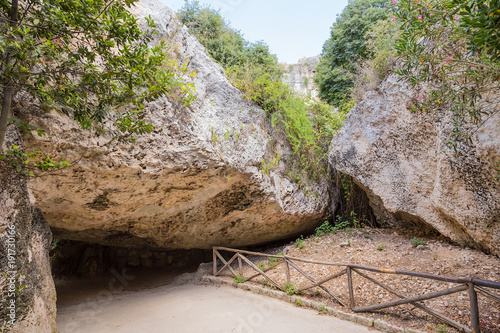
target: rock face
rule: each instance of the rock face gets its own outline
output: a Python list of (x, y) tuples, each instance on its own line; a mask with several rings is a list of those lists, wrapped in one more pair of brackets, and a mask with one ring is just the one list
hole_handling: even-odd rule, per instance
[(296, 91), (305, 95), (311, 96), (311, 98), (316, 98), (318, 94), (317, 86), (313, 79), (315, 75), (315, 69), (319, 62), (321, 56), (314, 56), (300, 59), (298, 64), (284, 64), (285, 72), (283, 78), (283, 82), (288, 84)]
[[(157, 0), (143, 0), (133, 10), (135, 15), (142, 18), (151, 15), (158, 27), (157, 40), (167, 38), (178, 58), (189, 63), (189, 70), (198, 74), (192, 78), (197, 91), (197, 99), (188, 109), (165, 97), (150, 103), (146, 108), (147, 120), (156, 127), (154, 132), (140, 137), (134, 146), (108, 142), (110, 138), (91, 138), (72, 121), (57, 114), (47, 114), (37, 120), (39, 126), (46, 129), (48, 135), (43, 138), (24, 138), (30, 148), (65, 157), (69, 162), (84, 157), (73, 167), (56, 175), (40, 178), (31, 184), (36, 201), (57, 238), (91, 242), (112, 246), (136, 246), (169, 249), (207, 249), (214, 245), (241, 246), (267, 242), (293, 236), (315, 227), (328, 216), (328, 193), (326, 184), (311, 184), (308, 195), (284, 177), (291, 150), (283, 135), (270, 126), (265, 114), (262, 110), (244, 100), (240, 92), (227, 82), (222, 68), (211, 60), (200, 43), (179, 23), (170, 9)], [(270, 165), (280, 152), (280, 165), (263, 174), (263, 164)]]
[(343, 128), (333, 140), (330, 152), (331, 167), (352, 177), (368, 194), (371, 207), (382, 225), (396, 227), (414, 226), (434, 229), (456, 242), (476, 246), (500, 256), (500, 194), (499, 183), (495, 181), (500, 160), (500, 114), (491, 118), (475, 133), (472, 144), (460, 144), (456, 152), (446, 145), (452, 127), (451, 114), (437, 115), (410, 111), (410, 107), (418, 101), (416, 94), (405, 83), (397, 81), (397, 77), (391, 75), (376, 90), (369, 93), (350, 113)]
[[(38, 209), (32, 206), (29, 196), (26, 179), (8, 167), (0, 169), (0, 273), (0, 288), (2, 295), (0, 299), (0, 331), (6, 327), (12, 332), (57, 332), (55, 320), (56, 312), (56, 293), (51, 274), (48, 254), (52, 238), (50, 230)], [(6, 145), (16, 144), (20, 146), (20, 137), (12, 127), (7, 131)]]

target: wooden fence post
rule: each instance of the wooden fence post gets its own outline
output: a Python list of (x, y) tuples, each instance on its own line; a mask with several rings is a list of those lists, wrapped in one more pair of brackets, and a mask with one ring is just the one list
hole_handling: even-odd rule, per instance
[(286, 259), (286, 256), (284, 256), (285, 260), (285, 264), (287, 283), (290, 284), (290, 268), (288, 263), (288, 259)]
[(471, 319), (471, 324), (472, 332), (475, 333), (480, 333), (480, 325), (479, 314), (478, 303), (477, 294), (474, 288), (474, 284), (475, 283), (471, 282), (468, 284), (469, 292), (470, 303)]
[(217, 272), (217, 260), (216, 251), (218, 250), (213, 249), (213, 275), (216, 276)]
[(238, 258), (239, 274), (242, 278), (243, 276), (243, 270), (241, 257), (238, 253)]
[(349, 308), (352, 309), (355, 307), (354, 293), (353, 290), (352, 271), (350, 266), (347, 266), (348, 287), (349, 291)]

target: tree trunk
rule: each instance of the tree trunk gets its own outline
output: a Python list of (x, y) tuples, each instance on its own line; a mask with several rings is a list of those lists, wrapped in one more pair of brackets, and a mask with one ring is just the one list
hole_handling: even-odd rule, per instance
[[(5, 84), (3, 94), (3, 101), (1, 113), (0, 118), (0, 152), (4, 151), (3, 150), (3, 145), (5, 137), (7, 126), (9, 114), (14, 93), (13, 82), (12, 78), (7, 78)], [(18, 0), (13, 0), (12, 2), (10, 23), (13, 28), (17, 25), (18, 7)], [(5, 72), (11, 71), (12, 61), (11, 56), (7, 52), (5, 59)]]

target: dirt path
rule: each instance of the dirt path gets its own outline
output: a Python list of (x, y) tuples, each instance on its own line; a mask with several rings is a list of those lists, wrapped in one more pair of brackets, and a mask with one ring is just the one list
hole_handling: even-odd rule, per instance
[(112, 332), (128, 333), (145, 332), (191, 333), (212, 332), (216, 333), (236, 332), (247, 333), (256, 332), (263, 333), (346, 332), (357, 333), (378, 331), (332, 317), (321, 315), (314, 311), (296, 307), (288, 303), (228, 287), (207, 286), (187, 284), (179, 286), (166, 286), (140, 291), (127, 291), (107, 297), (104, 292), (98, 299), (94, 299), (94, 304), (70, 304), (58, 306), (57, 324), (61, 333)]

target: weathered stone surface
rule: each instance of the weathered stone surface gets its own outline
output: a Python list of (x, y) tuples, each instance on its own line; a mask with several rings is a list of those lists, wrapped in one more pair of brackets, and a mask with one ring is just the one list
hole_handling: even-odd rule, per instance
[(315, 76), (315, 70), (320, 60), (320, 56), (315, 56), (313, 57), (309, 57), (301, 58), (297, 64), (283, 64), (285, 71), (283, 78), (283, 82), (288, 84), (296, 91), (305, 95), (309, 95), (313, 98), (318, 97), (318, 92), (317, 85), (312, 78)]
[(459, 144), (457, 152), (446, 146), (452, 126), (451, 115), (446, 113), (438, 115), (410, 111), (410, 107), (419, 100), (416, 95), (405, 82), (398, 82), (396, 76), (390, 76), (374, 91), (368, 93), (366, 98), (350, 111), (344, 127), (333, 140), (330, 152), (330, 161), (332, 168), (352, 176), (367, 193), (372, 207), (380, 223), (385, 226), (402, 227), (414, 226), (434, 229), (455, 241), (465, 244), (474, 245), (500, 256), (500, 191), (495, 169), (500, 161), (500, 115), (496, 114), (485, 122), (474, 135), (472, 144)]
[[(132, 11), (139, 17), (151, 15), (158, 27), (158, 40), (165, 38), (172, 46), (178, 58), (189, 63), (189, 69), (198, 74), (192, 79), (196, 87), (198, 99), (188, 108), (184, 108), (176, 102), (164, 97), (148, 104), (146, 120), (155, 126), (155, 132), (141, 137), (135, 145), (107, 144), (109, 137), (91, 138), (72, 121), (57, 114), (47, 114), (38, 120), (38, 125), (46, 129), (48, 135), (43, 138), (26, 139), (30, 148), (41, 149), (53, 155), (64, 156), (69, 162), (84, 157), (77, 165), (57, 175), (37, 179), (33, 184), (36, 201), (57, 238), (93, 242), (105, 245), (124, 246), (146, 246), (169, 249), (209, 248), (214, 245), (241, 246), (271, 241), (298, 234), (314, 227), (326, 217), (328, 205), (326, 184), (313, 184), (310, 188), (312, 195), (307, 195), (283, 176), (292, 151), (283, 136), (270, 126), (263, 111), (244, 100), (240, 92), (227, 82), (222, 68), (211, 60), (200, 43), (179, 23), (170, 9), (157, 0), (144, 0)], [(262, 171), (263, 159), (268, 165), (279, 151), (281, 157), (279, 166), (265, 175)]]
[[(50, 231), (39, 210), (32, 206), (29, 196), (26, 179), (4, 164), (0, 169), (0, 290), (1, 294), (0, 303), (0, 329), (7, 327), (8, 331), (24, 333), (33, 332), (57, 332), (55, 321), (56, 311), (56, 293), (51, 274), (48, 253), (52, 238)], [(7, 132), (6, 143), (7, 147), (13, 144), (21, 146), (19, 135), (14, 128), (10, 127)], [(14, 318), (13, 326), (8, 323)]]

